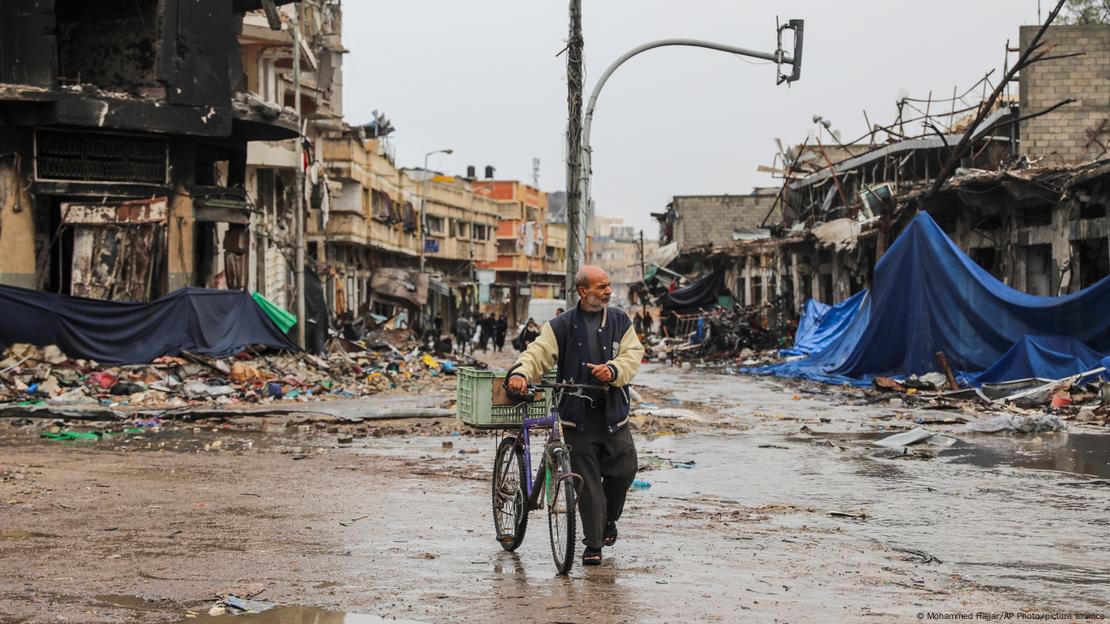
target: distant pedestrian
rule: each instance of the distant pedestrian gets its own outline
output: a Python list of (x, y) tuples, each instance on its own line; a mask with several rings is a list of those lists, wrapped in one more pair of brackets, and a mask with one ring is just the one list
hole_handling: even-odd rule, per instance
[(641, 313), (637, 313), (633, 318), (633, 324), (634, 330), (638, 336), (644, 334), (643, 323), (643, 317)]
[(481, 319), (480, 324), (481, 330), (480, 345), (483, 352), (488, 351), (490, 343), (493, 342), (495, 321), (492, 314), (489, 314)]
[(645, 311), (643, 315), (642, 321), (643, 331), (645, 335), (650, 335), (652, 332), (654, 323), (653, 318), (650, 312)]
[(473, 326), (469, 319), (462, 315), (460, 315), (455, 322), (454, 332), (456, 341), (456, 351), (461, 355), (465, 355), (467, 344), (472, 335)]
[(528, 345), (540, 336), (540, 328), (533, 318), (529, 318), (525, 326), (514, 342), (514, 346), (519, 351), (523, 351), (527, 349)]
[(508, 323), (506, 314), (502, 314), (496, 321), (494, 325), (494, 340), (496, 351), (500, 353), (503, 349), (508, 329)]

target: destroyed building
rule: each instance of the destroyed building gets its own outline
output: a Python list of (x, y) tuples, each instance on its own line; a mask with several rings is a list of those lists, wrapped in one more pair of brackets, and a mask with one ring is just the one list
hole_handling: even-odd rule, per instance
[[(815, 140), (792, 150), (783, 184), (763, 213), (782, 212), (766, 221), (766, 230), (745, 228), (758, 211), (736, 215), (717, 228), (698, 227), (707, 218), (677, 199), (659, 217), (663, 244), (675, 243), (679, 256), (669, 267), (689, 277), (716, 272), (724, 274), (723, 283), (743, 305), (771, 307), (796, 317), (808, 299), (834, 304), (870, 287), (877, 261), (918, 210), (927, 212), (974, 261), (1010, 287), (1035, 295), (1060, 295), (1079, 291), (1110, 274), (1110, 247), (1107, 209), (1110, 197), (1110, 25), (1048, 27), (1041, 44), (1051, 51), (1020, 69), (1015, 94), (1003, 85), (991, 107), (984, 100), (999, 79), (989, 77), (950, 100), (902, 98), (894, 124), (873, 127), (862, 139), (837, 146), (840, 139), (817, 128)], [(1027, 51), (1038, 27), (1022, 28), (1020, 53)]]
[(251, 141), (287, 139), (296, 135), (296, 121), (279, 107), (265, 106), (247, 92), (238, 37), (245, 12), (275, 4), (248, 0), (109, 0), (93, 3), (70, 0), (15, 0), (0, 4), (0, 283), (102, 299), (145, 301), (185, 286), (210, 286), (219, 280), (230, 287), (246, 287), (252, 206), (245, 189), (248, 145)]

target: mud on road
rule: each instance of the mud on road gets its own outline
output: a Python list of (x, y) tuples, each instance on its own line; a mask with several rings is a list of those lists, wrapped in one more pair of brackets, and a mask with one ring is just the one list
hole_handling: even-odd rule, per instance
[[(636, 418), (642, 478), (652, 487), (631, 493), (619, 540), (599, 569), (575, 568), (570, 578), (555, 577), (543, 516), (535, 516), (520, 551), (505, 553), (493, 540), (488, 478), (495, 434), (467, 432), (449, 419), (357, 423), (297, 414), (169, 424), (160, 429), (87, 441), (57, 442), (40, 439), (41, 424), (0, 426), (0, 622), (370, 622), (388, 620), (431, 622), (917, 621), (917, 613), (1022, 612), (1110, 613), (1110, 488), (1106, 487), (1108, 438), (1080, 431), (1019, 437), (968, 435), (957, 426), (935, 426), (961, 440), (952, 448), (893, 457), (872, 447), (872, 439), (913, 425), (914, 413), (881, 406), (850, 406), (838, 395), (810, 394), (766, 381), (648, 367), (640, 378), (645, 402), (659, 413)], [(259, 616), (207, 616), (218, 597), (231, 594), (282, 605)]]

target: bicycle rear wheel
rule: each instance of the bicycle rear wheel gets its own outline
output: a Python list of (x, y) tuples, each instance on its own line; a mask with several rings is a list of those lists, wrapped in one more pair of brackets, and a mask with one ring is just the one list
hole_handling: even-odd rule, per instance
[(564, 447), (552, 451), (552, 462), (544, 467), (549, 471), (545, 483), (548, 508), (549, 531), (553, 557), (559, 574), (564, 575), (569, 574), (574, 562), (576, 529), (576, 494), (573, 478), (560, 478), (571, 473), (570, 462)]
[(505, 550), (512, 551), (519, 547), (525, 537), (528, 510), (525, 489), (526, 473), (523, 458), (523, 449), (517, 445), (517, 438), (510, 436), (503, 439), (497, 448), (492, 480), (492, 502), (495, 537)]

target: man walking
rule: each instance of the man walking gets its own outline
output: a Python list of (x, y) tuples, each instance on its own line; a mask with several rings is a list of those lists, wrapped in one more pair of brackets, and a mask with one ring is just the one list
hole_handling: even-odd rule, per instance
[(456, 318), (454, 331), (456, 339), (456, 350), (459, 355), (465, 355), (466, 351), (466, 347), (472, 335), (472, 324), (466, 317), (461, 314)]
[(493, 340), (494, 336), (494, 330), (495, 322), (492, 313), (480, 318), (480, 325), (481, 330), (480, 339), (481, 350), (484, 352), (488, 351), (489, 346)]
[(578, 306), (544, 325), (539, 337), (520, 355), (518, 368), (509, 381), (509, 386), (518, 392), (526, 392), (528, 380), (539, 380), (543, 373), (554, 367), (561, 382), (605, 385), (605, 391), (591, 391), (589, 399), (567, 396), (560, 402), (559, 411), (565, 438), (571, 450), (572, 467), (583, 479), (579, 508), (586, 545), (582, 557), (583, 565), (598, 565), (602, 559), (602, 546), (612, 546), (617, 540), (617, 522), (621, 516), (628, 490), (634, 479), (637, 467), (637, 455), (631, 432), (627, 426), (630, 404), (628, 385), (639, 370), (644, 351), (629, 317), (622, 311), (608, 305), (612, 293), (608, 275), (599, 267), (585, 266), (577, 273), (575, 281), (580, 300)]
[(508, 323), (506, 315), (503, 312), (496, 322), (494, 328), (495, 344), (497, 352), (501, 352), (503, 348), (508, 330)]

